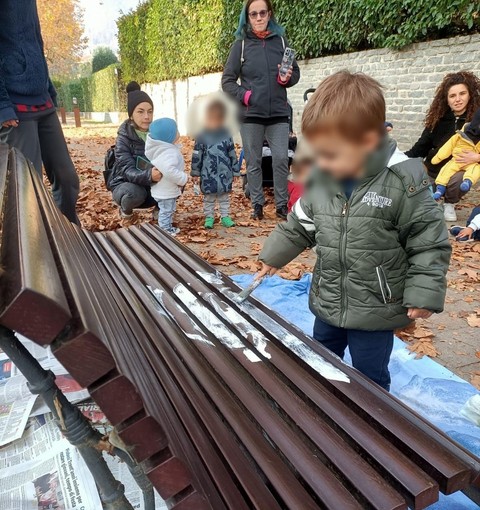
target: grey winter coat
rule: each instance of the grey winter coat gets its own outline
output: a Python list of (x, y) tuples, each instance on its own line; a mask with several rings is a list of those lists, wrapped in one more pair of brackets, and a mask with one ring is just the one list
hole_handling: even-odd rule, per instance
[[(273, 33), (265, 39), (258, 38), (253, 32), (249, 31), (245, 39), (236, 41), (232, 46), (228, 60), (225, 66), (222, 81), (222, 89), (242, 105), (243, 117), (253, 117), (267, 119), (274, 117), (289, 117), (291, 112), (287, 102), (287, 89), (297, 84), (300, 78), (300, 70), (295, 60), (293, 66), (293, 75), (287, 84), (283, 85), (278, 82), (279, 65), (282, 61), (284, 50), (288, 43), (285, 39)], [(244, 96), (248, 90), (252, 91), (248, 106), (244, 106)], [(243, 63), (242, 60), (242, 46), (243, 48)], [(236, 83), (240, 78), (240, 84)]]
[(348, 201), (340, 185), (325, 173), (319, 171), (315, 173), (303, 199), (297, 202), (286, 223), (279, 225), (267, 240), (260, 257), (264, 263), (280, 269), (307, 248), (316, 246), (317, 257), (310, 297), (310, 306), (313, 313), (328, 324), (342, 328), (368, 330), (391, 330), (408, 325), (407, 308), (421, 308), (436, 312), (443, 311), (446, 288), (446, 276), (450, 259), (451, 249), (442, 211), (433, 198), (423, 166), (419, 160), (410, 160), (396, 148), (396, 143), (385, 140), (381, 148), (370, 160), (365, 177), (359, 182)]
[(239, 164), (233, 140), (226, 130), (222, 130), (206, 132), (199, 136), (196, 141), (192, 157), (191, 174), (192, 177), (200, 177), (201, 188), (202, 194), (212, 194), (227, 193), (232, 191), (233, 178), (240, 175)]

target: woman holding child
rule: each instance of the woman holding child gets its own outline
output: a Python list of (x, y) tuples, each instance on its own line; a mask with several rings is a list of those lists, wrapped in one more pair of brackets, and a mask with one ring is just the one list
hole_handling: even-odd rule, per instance
[(263, 208), (265, 201), (263, 190), (262, 159), (264, 139), (268, 142), (272, 153), (274, 173), (274, 190), (277, 215), (282, 218), (287, 217), (288, 188), (288, 175), (289, 107), (287, 101), (287, 89), (297, 84), (300, 78), (300, 71), (296, 61), (284, 76), (279, 71), (285, 49), (289, 45), (283, 36), (284, 30), (276, 21), (271, 0), (247, 0), (242, 11), (236, 35), (237, 40), (232, 46), (222, 79), (222, 89), (242, 105), (242, 125), (241, 132), (247, 166), (248, 180), (253, 208), (253, 219), (263, 219)]
[[(442, 147), (455, 133), (463, 128), (466, 123), (471, 121), (474, 113), (480, 108), (480, 79), (473, 73), (466, 71), (447, 74), (437, 89), (434, 99), (426, 116), (425, 128), (419, 140), (406, 154), (413, 158), (423, 158), (431, 179), (435, 181), (442, 167), (449, 162), (444, 160), (439, 164), (433, 164), (432, 161)], [(460, 187), (464, 178), (464, 172), (458, 172), (451, 179), (446, 189), (444, 206), (445, 220), (450, 221), (456, 221), (455, 204), (459, 202), (465, 193), (461, 191)], [(461, 158), (457, 158), (457, 162), (465, 167), (474, 163), (480, 163), (480, 156), (473, 152), (465, 152)]]
[(159, 170), (148, 165), (141, 169), (138, 164), (138, 158), (145, 158), (145, 145), (149, 129), (153, 119), (153, 103), (149, 95), (140, 90), (140, 86), (136, 82), (132, 82), (127, 86), (128, 100), (127, 108), (129, 118), (119, 127), (115, 148), (115, 163), (112, 176), (108, 184), (112, 192), (114, 201), (120, 208), (121, 217), (127, 219), (131, 217), (134, 209), (155, 207), (156, 202), (152, 197), (150, 191), (151, 186), (161, 180), (162, 176)]

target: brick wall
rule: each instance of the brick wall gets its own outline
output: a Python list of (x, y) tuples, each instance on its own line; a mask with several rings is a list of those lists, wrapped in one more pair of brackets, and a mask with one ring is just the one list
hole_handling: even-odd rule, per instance
[[(346, 69), (368, 73), (377, 79), (384, 85), (387, 100), (388, 118), (395, 126), (394, 134), (402, 149), (408, 149), (421, 133), (423, 119), (436, 87), (446, 73), (464, 69), (472, 71), (480, 75), (480, 34), (415, 44), (403, 51), (394, 51), (385, 49), (373, 50), (320, 58), (300, 62), (302, 77), (300, 83), (289, 91), (289, 96), (295, 110), (295, 125), (298, 130), (303, 108), (303, 94), (306, 89), (317, 86), (321, 79), (336, 71)], [(196, 96), (219, 90), (221, 74), (216, 73), (199, 77), (192, 77), (187, 80), (150, 85), (144, 87), (152, 96), (158, 113), (174, 116), (179, 122), (181, 130), (185, 131), (185, 112)]]

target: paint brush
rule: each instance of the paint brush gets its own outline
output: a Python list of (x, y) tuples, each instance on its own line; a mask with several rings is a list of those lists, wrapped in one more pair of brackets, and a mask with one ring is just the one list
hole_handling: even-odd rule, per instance
[(266, 277), (267, 276), (262, 277), (254, 280), (252, 284), (236, 296), (235, 295), (234, 301), (239, 304), (241, 304), (245, 302), (250, 296), (257, 287), (263, 282)]

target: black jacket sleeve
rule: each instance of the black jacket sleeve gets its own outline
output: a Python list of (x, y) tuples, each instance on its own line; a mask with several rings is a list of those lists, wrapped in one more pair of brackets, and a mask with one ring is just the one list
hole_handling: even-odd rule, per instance
[(223, 72), (222, 81), (222, 90), (239, 102), (243, 102), (244, 95), (248, 91), (237, 83), (240, 76), (242, 64), (241, 60), (242, 56), (242, 41), (236, 41), (231, 48), (229, 56)]
[(426, 158), (434, 146), (433, 141), (433, 135), (431, 131), (426, 128), (419, 139), (411, 149), (405, 153), (408, 157), (413, 158)]
[(139, 170), (137, 167), (137, 157), (134, 153), (128, 139), (122, 136), (118, 136), (116, 141), (115, 152), (116, 163), (126, 181), (146, 187), (150, 187), (152, 183), (151, 176), (151, 169)]

